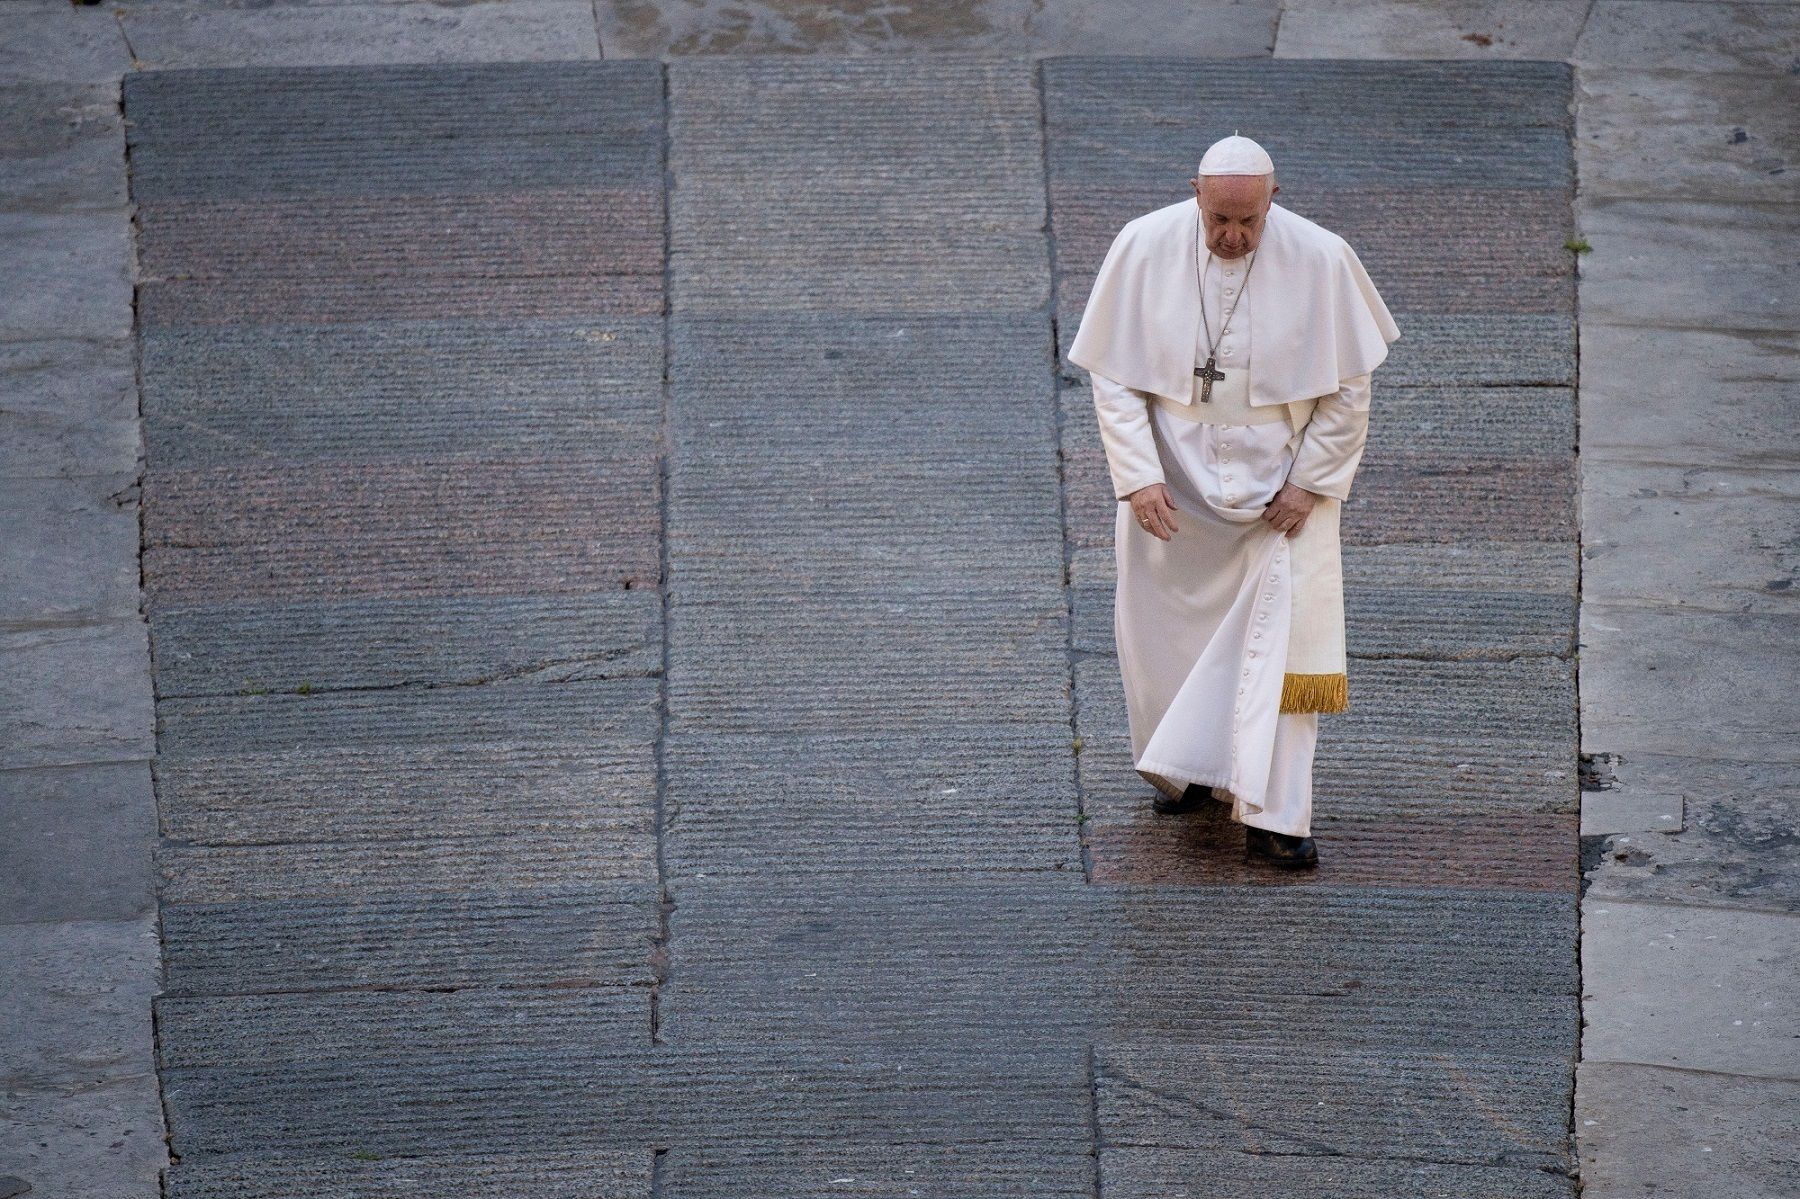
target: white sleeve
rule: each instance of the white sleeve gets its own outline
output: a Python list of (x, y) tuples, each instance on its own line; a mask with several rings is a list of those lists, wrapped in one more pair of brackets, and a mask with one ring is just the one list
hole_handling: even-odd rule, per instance
[(1165, 480), (1148, 409), (1148, 398), (1143, 394), (1090, 370), (1096, 412), (1116, 499), (1123, 500), (1136, 490)]
[(1316, 494), (1346, 500), (1365, 447), (1371, 398), (1371, 374), (1366, 373), (1341, 381), (1338, 393), (1319, 400), (1307, 425), (1288, 476), (1289, 482)]

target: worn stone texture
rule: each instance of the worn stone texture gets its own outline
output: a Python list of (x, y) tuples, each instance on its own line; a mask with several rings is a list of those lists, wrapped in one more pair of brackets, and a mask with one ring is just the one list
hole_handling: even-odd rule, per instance
[(151, 855), (157, 834), (150, 764), (140, 761), (83, 766), (0, 770), (0, 922), (124, 920), (145, 916), (155, 906)]
[(1394, 0), (1374, 5), (1342, 0), (1289, 0), (1284, 5), (1274, 52), (1277, 58), (1314, 59), (1468, 59), (1488, 61), (1523, 59), (1562, 60), (1568, 58), (1584, 25), (1589, 4), (1573, 0)]
[(0, 344), (0, 478), (61, 478), (89, 475), (135, 474), (140, 454), (132, 339), (119, 337), (96, 342), (57, 338)]
[(1608, 980), (1608, 988), (1585, 996), (1584, 1061), (1627, 1062), (1742, 1076), (1800, 1079), (1800, 1027), (1791, 998), (1800, 987), (1800, 954), (1794, 942), (1796, 914), (1668, 906), (1589, 896), (1583, 910), (1583, 962), (1590, 975)]
[(1580, 1135), (1580, 1169), (1584, 1194), (1674, 1197), (1698, 1194), (1727, 1194), (1744, 1199), (1778, 1199), (1791, 1193), (1794, 1173), (1800, 1161), (1793, 1148), (1800, 1139), (1800, 1082), (1718, 1075), (1657, 1067), (1587, 1060), (1580, 1063), (1574, 1116)]
[[(1271, 0), (1162, 0), (1134, 5), (1131, 21), (1122, 21), (1108, 8), (1081, 0), (986, 0), (894, 6), (824, 3), (819, 0), (702, 0), (667, 4), (652, 0), (601, 0), (593, 6), (606, 59), (761, 54), (828, 55), (899, 53), (918, 56), (977, 51), (1023, 55), (1086, 54), (1141, 54), (1147, 49), (1209, 58), (1266, 56), (1273, 46), (1281, 6)], [(1154, 30), (1153, 45), (1145, 45), (1149, 30)]]
[(0, 479), (0, 573), (9, 583), (0, 599), (0, 628), (15, 631), (137, 618), (139, 602), (136, 557), (139, 540), (136, 479), (129, 475), (112, 474), (69, 479), (50, 478)]
[(0, 341), (76, 338), (102, 340), (127, 336), (133, 327), (133, 242), (129, 212), (120, 207), (51, 212), (0, 210), (0, 270), (11, 282), (0, 298)]
[(142, 667), (148, 651), (143, 619), (133, 616), (86, 624), (46, 623), (0, 632), (0, 768), (65, 766), (149, 759), (154, 753), (152, 686)]
[(1582, 66), (1618, 66), (1667, 68), (1706, 72), (1739, 71), (1780, 74), (1791, 71), (1795, 41), (1800, 35), (1800, 14), (1792, 4), (1711, 2), (1693, 5), (1682, 0), (1595, 0), (1571, 59)]
[(159, 2), (122, 5), (121, 24), (144, 68), (156, 70), (197, 67), (374, 66), (396, 62), (437, 63), (594, 59), (600, 56), (591, 7), (585, 0), (509, 0), (460, 4), (369, 3), (273, 5)]
[(7, 210), (69, 211), (87, 208), (118, 209), (127, 203), (123, 134), (116, 81), (90, 85), (11, 82), (0, 67), (0, 165), (0, 205)]

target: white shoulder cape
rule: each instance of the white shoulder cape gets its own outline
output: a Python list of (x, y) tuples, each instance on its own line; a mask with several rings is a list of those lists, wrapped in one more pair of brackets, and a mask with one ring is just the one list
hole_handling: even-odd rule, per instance
[[(1336, 394), (1341, 380), (1372, 371), (1387, 358), (1387, 346), (1400, 336), (1396, 324), (1352, 248), (1342, 237), (1272, 201), (1244, 296), (1252, 331), (1249, 403), (1260, 407)], [(1191, 399), (1201, 314), (1196, 275), (1196, 249), (1203, 264), (1206, 252), (1196, 236), (1197, 202), (1190, 197), (1130, 220), (1117, 234), (1100, 268), (1068, 356), (1072, 363), (1132, 388), (1186, 403)], [(1215, 335), (1221, 314), (1210, 313)]]

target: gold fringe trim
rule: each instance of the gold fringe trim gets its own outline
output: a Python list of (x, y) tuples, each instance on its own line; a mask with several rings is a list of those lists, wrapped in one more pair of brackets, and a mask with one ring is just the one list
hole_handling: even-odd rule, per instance
[(1289, 673), (1284, 676), (1283, 690), (1279, 709), (1281, 713), (1300, 712), (1336, 713), (1346, 711), (1348, 707), (1347, 675), (1341, 673), (1329, 674), (1297, 674)]

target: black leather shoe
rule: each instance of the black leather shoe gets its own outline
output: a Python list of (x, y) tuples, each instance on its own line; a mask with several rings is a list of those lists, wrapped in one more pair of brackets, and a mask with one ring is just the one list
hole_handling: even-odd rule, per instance
[(1255, 826), (1246, 825), (1246, 852), (1282, 867), (1310, 867), (1317, 865), (1317, 850), (1312, 836), (1299, 836), (1271, 831)]
[(1151, 799), (1151, 806), (1156, 813), (1164, 815), (1176, 815), (1192, 811), (1201, 807), (1212, 798), (1211, 788), (1189, 783), (1180, 798), (1171, 798), (1159, 789)]

